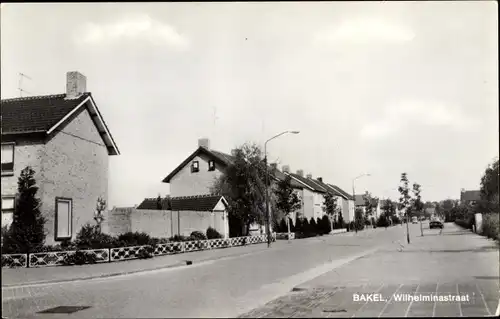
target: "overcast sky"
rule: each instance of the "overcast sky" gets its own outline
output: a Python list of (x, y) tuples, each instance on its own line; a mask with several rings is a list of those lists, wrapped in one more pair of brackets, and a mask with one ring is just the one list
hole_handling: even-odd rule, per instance
[(140, 203), (143, 198), (167, 194), (170, 187), (160, 181), (197, 148), (198, 137), (210, 137), (212, 148), (226, 152), (246, 141), (261, 143), (284, 130), (300, 130), (301, 134), (284, 136), (268, 144), (270, 160), (289, 165), (293, 171), (300, 169), (352, 193), (351, 180), (364, 172), (372, 175), (356, 181), (356, 194), (369, 190), (374, 196), (396, 198), (400, 174), (407, 171), (410, 181), (422, 184), (424, 201), (459, 197), (461, 188), (478, 189), (483, 171), (498, 153), (498, 26), (496, 2), (448, 2), (255, 3), (3, 4), (1, 11), (1, 98), (16, 97), (20, 71), (33, 79), (24, 81), (23, 88), (35, 95), (65, 93), (65, 72), (77, 70), (87, 76), (87, 90), (91, 91), (122, 154), (110, 159), (110, 206), (127, 206)]

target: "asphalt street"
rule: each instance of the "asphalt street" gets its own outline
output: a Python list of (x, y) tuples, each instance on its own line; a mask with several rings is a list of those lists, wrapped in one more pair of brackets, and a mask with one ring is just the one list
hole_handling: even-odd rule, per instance
[[(234, 317), (254, 310), (254, 314), (268, 306), (270, 301), (289, 296), (292, 288), (303, 285), (316, 285), (316, 280), (326, 284), (332, 279), (337, 287), (339, 277), (348, 285), (358, 284), (369, 290), (380, 287), (386, 291), (393, 289), (393, 282), (379, 274), (398, 272), (382, 262), (385, 256), (390, 256), (391, 263), (413, 254), (397, 251), (405, 239), (405, 227), (396, 226), (386, 229), (368, 230), (361, 232), (299, 240), (295, 240), (288, 244), (274, 245), (271, 249), (253, 254), (241, 255), (230, 258), (206, 261), (183, 267), (149, 271), (122, 276), (83, 281), (9, 288), (2, 288), (2, 315), (9, 318), (56, 318), (62, 314), (40, 314), (39, 312), (61, 306), (81, 306), (80, 310), (64, 316), (69, 318), (194, 317)], [(442, 275), (444, 271), (450, 272), (450, 268), (438, 268), (434, 271)], [(412, 226), (412, 239), (417, 240), (416, 227)], [(456, 267), (456, 261), (448, 259), (448, 267)], [(314, 313), (318, 308), (310, 307), (305, 313)], [(331, 275), (333, 268), (339, 274), (337, 279)], [(447, 236), (435, 237), (435, 242), (440, 242)], [(490, 290), (484, 290), (488, 298), (492, 299)], [(431, 283), (435, 278), (431, 276), (425, 281)], [(323, 289), (324, 296), (333, 291)], [(416, 281), (420, 278), (418, 273), (413, 276)], [(491, 275), (486, 266), (484, 274)], [(425, 290), (436, 289), (426, 285)], [(355, 304), (347, 299), (347, 303), (351, 306)], [(365, 310), (370, 310), (371, 305), (367, 305)], [(422, 262), (426, 259), (417, 258)], [(365, 277), (359, 276), (360, 271)], [(476, 264), (484, 263), (480, 260)], [(491, 307), (495, 306), (491, 300)]]

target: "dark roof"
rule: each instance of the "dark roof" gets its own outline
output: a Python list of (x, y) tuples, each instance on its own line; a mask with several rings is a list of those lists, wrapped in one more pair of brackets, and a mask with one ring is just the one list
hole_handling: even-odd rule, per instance
[(86, 93), (75, 99), (65, 99), (66, 94), (17, 98), (1, 100), (2, 130), (2, 134), (8, 134), (30, 132), (46, 132), (63, 118), (77, 106), (85, 100), (90, 95)]
[[(221, 195), (200, 195), (196, 196), (177, 197), (169, 198), (162, 198), (162, 208), (167, 210), (180, 211), (212, 211), (220, 200), (223, 198)], [(146, 198), (136, 209), (142, 209), (157, 210), (157, 198)]]
[[(187, 158), (166, 177), (164, 178), (162, 182), (169, 183), (172, 177), (176, 175), (182, 168), (190, 162), (197, 156), (200, 154), (205, 154), (225, 167), (230, 165), (235, 162), (235, 157), (231, 155), (218, 151), (210, 149), (205, 148), (200, 146)], [(273, 170), (269, 164), (269, 172), (274, 171), (274, 177), (279, 180), (283, 180), (285, 178), (285, 174), (278, 170)], [(303, 188), (303, 186), (292, 179), (291, 186), (297, 188)]]
[(337, 190), (337, 191), (343, 195), (343, 197), (349, 200), (353, 200), (353, 199), (352, 195), (346, 192), (339, 187), (335, 185), (329, 184), (328, 185), (330, 186)]
[(481, 194), (479, 190), (474, 190), (470, 191), (465, 191), (461, 192), (461, 201), (479, 201), (481, 198)]
[(97, 127), (101, 126), (100, 133), (111, 155), (118, 155), (119, 151), (110, 133), (103, 131), (108, 131), (107, 127), (99, 111), (92, 98), (91, 93), (85, 93), (77, 98), (71, 99), (66, 99), (66, 94), (50, 95), (7, 99), (1, 100), (2, 131), (2, 135), (7, 135), (33, 133), (48, 133), (52, 129), (81, 104), (86, 101), (93, 101), (95, 108), (95, 116), (91, 116)]
[(322, 193), (326, 193), (328, 191), (320, 185), (314, 182), (314, 180), (300, 176), (300, 175), (292, 173), (289, 173), (291, 176), (295, 178), (302, 183), (313, 189), (314, 191)]
[(358, 206), (365, 206), (365, 200), (363, 196), (365, 195), (355, 195), (355, 205)]

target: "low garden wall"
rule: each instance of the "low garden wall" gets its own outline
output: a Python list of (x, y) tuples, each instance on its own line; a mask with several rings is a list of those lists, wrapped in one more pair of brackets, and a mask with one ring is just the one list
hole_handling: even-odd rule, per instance
[[(107, 262), (114, 262), (142, 258), (140, 259), (150, 258), (157, 256), (205, 250), (242, 246), (267, 242), (267, 235), (252, 236), (238, 237), (226, 239), (215, 239), (179, 242), (172, 242), (150, 245), (110, 248), (86, 250), (81, 250), (33, 253), (27, 254), (10, 254), (2, 255), (2, 268), (27, 267), (33, 268), (37, 267), (60, 266), (78, 264), (89, 264)], [(277, 238), (276, 234), (273, 234), (273, 241)]]

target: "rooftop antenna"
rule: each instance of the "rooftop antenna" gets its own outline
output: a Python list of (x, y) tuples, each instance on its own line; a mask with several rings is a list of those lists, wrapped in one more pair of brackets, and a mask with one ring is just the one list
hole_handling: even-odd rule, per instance
[(23, 89), (22, 86), (23, 78), (25, 78), (31, 80), (32, 80), (29, 76), (25, 74), (20, 72), (19, 75), (19, 84), (18, 88), (20, 96), (21, 97), (23, 96), (23, 92), (28, 94), (32, 94), (31, 93)]

